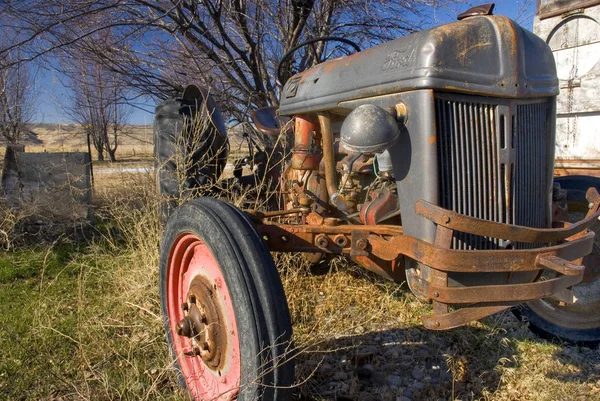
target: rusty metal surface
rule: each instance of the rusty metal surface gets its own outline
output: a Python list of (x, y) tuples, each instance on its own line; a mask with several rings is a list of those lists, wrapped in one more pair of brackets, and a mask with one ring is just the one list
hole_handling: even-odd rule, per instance
[(474, 320), (478, 320), (495, 313), (500, 312), (509, 308), (514, 305), (495, 305), (491, 306), (480, 306), (468, 307), (453, 311), (448, 313), (425, 316), (422, 317), (423, 324), (427, 329), (436, 330), (444, 330), (459, 327)]
[(431, 298), (436, 301), (448, 304), (469, 304), (487, 302), (523, 302), (548, 297), (563, 289), (581, 282), (583, 269), (580, 265), (579, 275), (575, 276), (562, 276), (548, 280), (530, 283), (520, 284), (490, 285), (448, 288), (450, 287), (437, 287), (431, 284), (429, 291)]
[(457, 20), (462, 20), (466, 18), (481, 15), (492, 15), (495, 5), (496, 4), (486, 4), (480, 5), (473, 7), (462, 13), (457, 16)]
[(227, 341), (228, 335), (223, 314), (219, 307), (215, 304), (212, 298), (213, 291), (211, 283), (205, 278), (201, 276), (198, 276), (191, 282), (186, 301), (182, 306), (185, 314), (185, 318), (177, 323), (177, 335), (189, 337), (192, 345), (192, 354), (200, 356), (207, 366), (214, 370), (221, 369), (225, 360), (223, 356), (227, 347)]
[[(397, 281), (404, 279), (404, 269), (398, 267), (398, 261), (408, 257), (432, 269), (425, 293), (433, 302), (434, 315), (424, 318), (425, 326), (435, 329), (445, 329), (458, 326), (483, 317), (521, 302), (538, 299), (567, 292), (569, 287), (581, 282), (584, 270), (580, 260), (593, 250), (594, 232), (587, 229), (600, 215), (600, 196), (594, 188), (590, 188), (586, 194), (591, 205), (584, 221), (571, 225), (566, 222), (563, 228), (539, 229), (482, 221), (446, 210), (421, 201), (415, 206), (423, 215), (437, 224), (434, 244), (406, 235), (400, 226), (387, 225), (352, 225), (338, 219), (326, 218), (313, 212), (306, 217), (307, 225), (278, 224), (266, 222), (258, 225), (258, 229), (272, 251), (314, 252), (349, 255), (368, 269), (387, 278)], [(454, 231), (459, 228), (485, 236), (502, 235), (509, 239), (524, 242), (549, 242), (555, 245), (529, 249), (460, 250), (450, 248)], [(457, 287), (449, 285), (448, 273), (509, 273), (551, 271), (555, 276), (544, 281), (495, 285), (483, 285), (485, 281), (471, 285)], [(468, 305), (467, 308), (450, 311), (450, 305)]]
[(398, 196), (390, 190), (390, 188), (384, 187), (379, 190), (373, 192), (371, 201), (365, 202), (360, 211), (360, 220), (366, 225), (375, 225), (391, 213), (398, 209)]
[[(457, 213), (434, 205), (428, 202), (420, 200), (415, 205), (415, 209), (416, 213), (423, 216), (439, 225), (458, 231), (489, 237), (498, 238), (522, 242), (537, 243), (549, 243), (561, 241), (592, 226), (600, 215), (598, 210), (581, 221), (563, 228), (542, 229), (513, 225), (509, 225), (461, 215)], [(595, 188), (590, 188), (588, 195), (588, 200), (593, 203), (600, 205), (600, 197)]]
[[(292, 225), (262, 224), (257, 227), (272, 251), (305, 252), (321, 252), (337, 254), (351, 254), (351, 252), (359, 252), (354, 255), (366, 255), (366, 249), (372, 254), (383, 260), (392, 261), (402, 255), (410, 257), (439, 271), (477, 273), (531, 271), (538, 270), (543, 267), (538, 265), (537, 259), (539, 255), (554, 256), (567, 260), (575, 260), (592, 251), (594, 234), (589, 232), (574, 240), (550, 247), (518, 250), (479, 250), (467, 251), (442, 248), (403, 234), (400, 226), (372, 226), (350, 225), (331, 226), (319, 225)], [(363, 247), (339, 247), (333, 239), (340, 234), (350, 237), (360, 235), (368, 243)], [(315, 244), (315, 238), (320, 234), (326, 235), (330, 240), (327, 247), (320, 247)], [(386, 236), (391, 238), (386, 240), (380, 236)], [(287, 240), (283, 241), (284, 236)]]
[(321, 140), (321, 136), (319, 128), (319, 124), (300, 116), (295, 116), (295, 123), (294, 137), (295, 141), (294, 148), (292, 149), (291, 168), (298, 170), (318, 170), (322, 157), (323, 157), (320, 145)]
[(372, 234), (369, 239), (374, 254), (384, 260), (393, 260), (400, 254), (410, 257), (426, 265), (442, 271), (451, 272), (480, 273), (530, 271), (540, 269), (535, 265), (537, 256), (541, 253), (557, 256), (567, 260), (574, 260), (590, 252), (592, 248), (594, 233), (586, 233), (583, 237), (564, 243), (550, 247), (529, 249), (507, 250), (475, 250), (469, 251), (445, 249), (408, 236), (394, 237), (388, 241)]
[(331, 130), (331, 121), (328, 113), (318, 113), (318, 117), (320, 125), (322, 139), (323, 157), (325, 177), (330, 203), (343, 212), (349, 212), (353, 210), (353, 205), (344, 198), (338, 191), (335, 167), (335, 154), (333, 144), (333, 134)]

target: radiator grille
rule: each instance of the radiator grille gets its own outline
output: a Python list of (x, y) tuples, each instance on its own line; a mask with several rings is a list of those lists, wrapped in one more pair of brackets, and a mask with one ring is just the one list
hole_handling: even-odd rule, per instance
[[(547, 101), (519, 105), (517, 102), (489, 103), (472, 102), (465, 97), (436, 96), (436, 107), (440, 194), (440, 206), (470, 216), (498, 222), (535, 227), (547, 227), (548, 162)], [(461, 233), (455, 233), (453, 249), (496, 249), (509, 246), (507, 241)], [(536, 246), (532, 244), (511, 244), (511, 247), (520, 248)]]

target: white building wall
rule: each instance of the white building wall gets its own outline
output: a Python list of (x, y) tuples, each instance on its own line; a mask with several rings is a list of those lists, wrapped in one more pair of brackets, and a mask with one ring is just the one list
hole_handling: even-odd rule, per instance
[(548, 43), (553, 51), (557, 65), (557, 74), (560, 80), (560, 94), (557, 100), (557, 138), (556, 151), (557, 167), (585, 168), (587, 169), (600, 168), (600, 4), (589, 8), (576, 10), (566, 14), (544, 19), (536, 16), (534, 20), (534, 32)]

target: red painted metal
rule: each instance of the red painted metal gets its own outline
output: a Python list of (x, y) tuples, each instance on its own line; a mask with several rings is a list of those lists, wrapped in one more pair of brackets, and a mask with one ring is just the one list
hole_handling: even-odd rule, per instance
[[(184, 234), (176, 240), (170, 256), (167, 278), (167, 314), (170, 324), (174, 351), (187, 385), (196, 400), (232, 400), (238, 392), (241, 373), (240, 346), (238, 331), (231, 297), (222, 273), (211, 251), (201, 239), (193, 234)], [(211, 307), (217, 308), (224, 321), (228, 335), (226, 339), (216, 338), (213, 346), (220, 347), (221, 359), (217, 366), (211, 367), (198, 355), (194, 351), (191, 339), (182, 335), (178, 335), (177, 323), (183, 320), (187, 314), (181, 306), (189, 301), (188, 291), (194, 280), (199, 278), (213, 284), (214, 297)]]

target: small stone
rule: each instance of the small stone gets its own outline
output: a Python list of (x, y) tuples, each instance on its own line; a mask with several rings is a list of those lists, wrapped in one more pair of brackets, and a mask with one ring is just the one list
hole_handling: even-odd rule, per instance
[(425, 349), (421, 349), (417, 351), (416, 355), (420, 358), (425, 358), (429, 356), (429, 351)]
[(383, 355), (386, 358), (398, 358), (399, 355), (398, 350), (396, 347), (394, 347), (385, 351)]
[(357, 399), (361, 401), (379, 401), (381, 400), (381, 396), (377, 394), (374, 394), (366, 392), (361, 392), (358, 397)]
[(423, 379), (423, 382), (428, 383), (430, 383), (432, 381), (432, 377), (427, 375), (427, 377), (426, 375)]
[(385, 374), (381, 372), (375, 372), (372, 374), (371, 381), (372, 383), (378, 385), (385, 385), (386, 381), (385, 380)]
[(397, 396), (396, 399), (396, 401), (411, 401), (411, 399), (405, 396)]
[(413, 383), (412, 387), (413, 389), (417, 389), (420, 390), (424, 388), (424, 384), (420, 382), (416, 382), (414, 383)]
[(418, 367), (415, 367), (412, 371), (412, 377), (417, 380), (421, 380), (422, 379), (424, 375), (422, 370)]
[(342, 371), (338, 371), (333, 374), (332, 379), (335, 381), (343, 381), (347, 379), (347, 375), (346, 373)]
[(321, 365), (320, 370), (321, 374), (326, 375), (327, 375), (331, 374), (332, 370), (332, 366), (330, 364), (326, 363), (325, 363)]
[(400, 376), (394, 375), (388, 375), (385, 379), (386, 383), (391, 387), (399, 387), (402, 383), (402, 379)]
[(374, 370), (373, 366), (370, 364), (366, 364), (362, 366), (357, 368), (356, 371), (357, 374), (360, 379), (366, 379), (370, 378), (373, 374)]
[(402, 356), (401, 354), (401, 360), (407, 362), (412, 362), (413, 358), (412, 356), (407, 354), (403, 354)]

